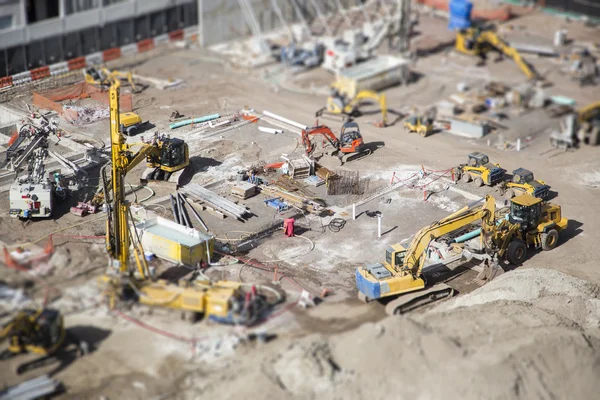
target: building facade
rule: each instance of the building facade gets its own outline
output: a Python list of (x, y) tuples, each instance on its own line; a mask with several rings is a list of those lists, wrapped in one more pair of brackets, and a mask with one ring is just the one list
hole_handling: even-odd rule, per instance
[(198, 25), (198, 0), (0, 0), (0, 77), (15, 75), (26, 71), (92, 54), (141, 42), (148, 39)]

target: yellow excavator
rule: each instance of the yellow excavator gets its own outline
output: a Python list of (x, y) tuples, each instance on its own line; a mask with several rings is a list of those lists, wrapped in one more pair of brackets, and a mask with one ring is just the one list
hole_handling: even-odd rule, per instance
[(62, 352), (70, 350), (71, 345), (76, 345), (77, 354), (85, 353), (86, 344), (80, 341), (71, 334), (67, 334), (63, 321), (63, 317), (58, 310), (47, 308), (42, 308), (35, 310), (23, 310), (16, 313), (0, 330), (0, 341), (9, 340), (8, 347), (0, 353), (0, 360), (10, 359), (20, 354), (31, 353), (42, 357), (20, 364), (17, 369), (17, 373), (21, 374), (31, 369), (43, 366), (59, 360)]
[(489, 278), (501, 273), (497, 264), (497, 258), (504, 258), (512, 264), (520, 264), (526, 259), (528, 246), (533, 246), (548, 250), (553, 249), (558, 242), (558, 233), (567, 228), (568, 221), (561, 216), (560, 206), (549, 204), (543, 204), (542, 200), (528, 195), (522, 195), (512, 199), (510, 211), (505, 218), (498, 221), (496, 217), (495, 198), (488, 194), (483, 204), (478, 206), (470, 205), (420, 230), (407, 247), (401, 244), (390, 246), (386, 251), (386, 261), (359, 267), (356, 271), (356, 283), (359, 299), (365, 302), (391, 297), (397, 297), (386, 305), (386, 313), (391, 315), (404, 313), (438, 300), (446, 299), (452, 296), (454, 292), (453, 288), (443, 283), (437, 283), (428, 287), (424, 272), (429, 247), (432, 241), (443, 238), (451, 238), (456, 234), (465, 230), (472, 224), (481, 222), (480, 247), (486, 253), (476, 257), (484, 262), (485, 276)]
[(469, 55), (485, 58), (488, 53), (495, 50), (508, 57), (512, 58), (517, 65), (528, 79), (540, 79), (532, 66), (527, 63), (516, 49), (508, 45), (497, 33), (490, 29), (486, 29), (478, 27), (472, 27), (458, 31), (456, 38), (455, 49), (460, 52)]
[[(107, 213), (106, 245), (111, 263), (105, 275), (101, 277), (100, 281), (110, 306), (114, 307), (122, 301), (135, 301), (146, 305), (171, 308), (194, 315), (201, 314), (223, 322), (230, 322), (238, 324), (253, 324), (267, 308), (265, 299), (254, 290), (244, 293), (241, 283), (225, 281), (213, 282), (207, 279), (196, 276), (188, 280), (181, 280), (175, 283), (162, 279), (156, 279), (150, 272), (141, 242), (136, 230), (131, 225), (132, 218), (129, 203), (125, 198), (125, 176), (134, 164), (144, 157), (154, 154), (148, 145), (132, 157), (130, 148), (119, 128), (119, 79), (114, 79), (109, 90), (112, 164), (111, 187), (105, 187), (104, 194)], [(168, 161), (175, 164), (185, 159), (184, 153), (168, 154)], [(164, 153), (170, 148), (162, 146), (160, 165), (166, 164)]]
[(105, 67), (91, 67), (84, 70), (84, 76), (86, 83), (99, 86), (103, 88), (108, 88), (114, 80), (126, 80), (130, 85), (134, 94), (138, 91), (133, 79), (133, 75), (130, 71), (110, 70)]
[(335, 87), (332, 87), (331, 95), (328, 97), (326, 107), (320, 108), (315, 114), (317, 118), (325, 114), (328, 115), (354, 117), (358, 117), (364, 113), (360, 110), (366, 99), (378, 102), (382, 116), (382, 121), (377, 125), (384, 127), (388, 125), (387, 115), (388, 111), (386, 98), (384, 94), (380, 94), (376, 92), (367, 90), (360, 91), (355, 97), (350, 99), (339, 90)]

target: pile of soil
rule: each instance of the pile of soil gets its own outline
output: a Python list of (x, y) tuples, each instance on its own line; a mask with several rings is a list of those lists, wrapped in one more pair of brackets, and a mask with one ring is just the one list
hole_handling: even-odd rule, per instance
[(481, 288), (424, 313), (387, 318), (377, 323), (367, 323), (354, 330), (334, 335), (312, 335), (299, 339), (283, 338), (253, 349), (240, 350), (235, 358), (202, 367), (188, 376), (182, 384), (181, 398), (225, 398), (259, 394), (264, 399), (297, 398), (341, 399), (426, 398), (461, 398), (465, 399), (502, 398), (512, 399), (595, 398), (600, 388), (600, 300), (600, 287), (553, 270), (541, 269), (524, 269), (505, 274)]

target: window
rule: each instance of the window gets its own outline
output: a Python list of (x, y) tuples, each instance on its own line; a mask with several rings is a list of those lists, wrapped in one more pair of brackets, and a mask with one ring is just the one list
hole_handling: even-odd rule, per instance
[(44, 40), (43, 44), (44, 52), (44, 58), (46, 63), (49, 64), (55, 63), (63, 61), (63, 54), (62, 50), (61, 39), (58, 35)]
[(95, 27), (91, 28), (80, 31), (80, 37), (83, 54), (90, 54), (99, 51), (98, 38), (98, 29)]
[(117, 31), (118, 45), (121, 46), (133, 43), (134, 41), (133, 37), (134, 35), (133, 29), (134, 27), (133, 20), (124, 20), (116, 23)]
[(27, 0), (26, 3), (27, 23), (33, 23), (47, 19), (59, 17), (59, 0)]
[(27, 58), (27, 65), (28, 69), (32, 69), (40, 67), (45, 65), (43, 50), (43, 45), (41, 41), (37, 41), (35, 42), (31, 42), (26, 46), (27, 50), (26, 56)]
[(12, 15), (3, 15), (5, 16), (0, 16), (0, 30), (8, 29), (12, 27)]
[(182, 6), (183, 8), (184, 23), (186, 27), (193, 26), (198, 24), (197, 2), (190, 2), (192, 3), (187, 3)]
[(118, 46), (117, 37), (116, 27), (116, 23), (109, 23), (100, 29), (100, 50), (105, 50), (116, 47)]
[(97, 8), (101, 5), (101, 0), (65, 0), (66, 12), (68, 14), (72, 14), (78, 12), (85, 11), (91, 9)]
[(162, 12), (157, 12), (150, 15), (150, 32), (151, 36), (155, 36), (166, 33), (167, 31), (166, 21), (166, 17), (165, 13), (161, 11)]
[(138, 41), (146, 39), (149, 37), (149, 19), (147, 15), (138, 17), (134, 21), (134, 25), (135, 41)]
[(395, 258), (395, 266), (398, 267), (402, 267), (403, 265), (404, 259), (406, 252), (407, 251), (400, 251), (396, 253)]
[(107, 6), (113, 4), (119, 3), (127, 0), (103, 0), (104, 2), (104, 6)]
[(551, 215), (550, 219), (554, 221), (555, 220), (557, 219), (557, 213), (558, 212), (554, 211), (549, 215)]
[(179, 29), (179, 23), (181, 19), (179, 15), (179, 8), (174, 7), (174, 8), (167, 9), (167, 26), (168, 32), (171, 32), (176, 30)]
[(78, 35), (80, 35), (77, 32), (73, 33), (67, 34), (63, 36), (63, 47), (64, 55), (65, 59), (69, 59), (74, 58), (81, 56), (81, 50)]
[(8, 75), (6, 69), (6, 54), (5, 50), (0, 50), (0, 78)]
[(6, 50), (7, 68), (7, 75), (12, 75), (26, 71), (25, 58), (25, 51), (23, 46), (17, 46)]

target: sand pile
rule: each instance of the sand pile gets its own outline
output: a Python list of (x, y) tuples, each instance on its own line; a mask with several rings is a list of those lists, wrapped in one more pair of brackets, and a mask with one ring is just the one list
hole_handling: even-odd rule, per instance
[(453, 399), (504, 398), (508, 399), (595, 398), (600, 388), (600, 301), (600, 288), (584, 281), (547, 269), (525, 269), (506, 274), (472, 293), (456, 299), (426, 313), (387, 318), (381, 322), (365, 324), (355, 330), (331, 336), (313, 335), (300, 339), (281, 339), (252, 350), (240, 350), (235, 358), (207, 366), (189, 376), (183, 385), (182, 398), (228, 398), (260, 395), (263, 399), (361, 399), (406, 398), (425, 399), (438, 398)]

